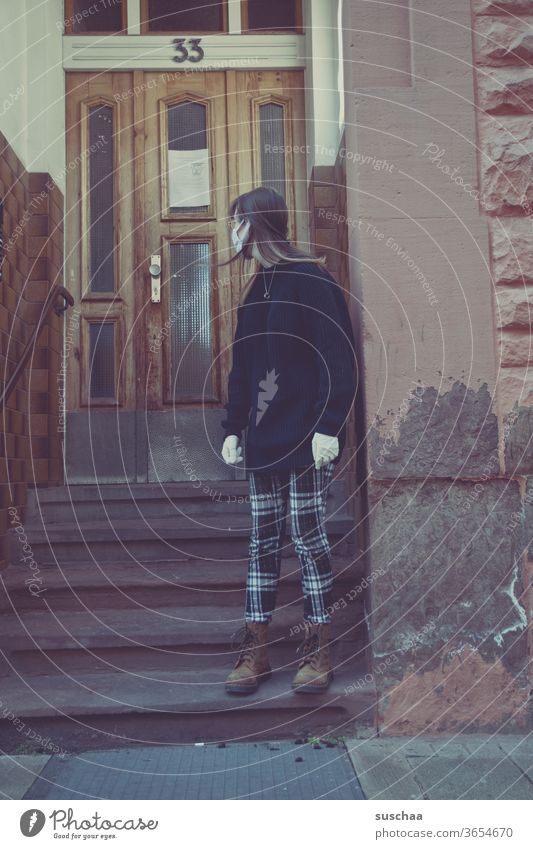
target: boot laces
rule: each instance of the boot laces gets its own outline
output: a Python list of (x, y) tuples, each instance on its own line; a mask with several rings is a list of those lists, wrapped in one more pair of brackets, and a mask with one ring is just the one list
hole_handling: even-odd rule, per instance
[(320, 644), (318, 632), (315, 631), (308, 634), (297, 649), (296, 652), (298, 654), (302, 653), (302, 657), (300, 663), (300, 667), (306, 664), (311, 664), (317, 659), (320, 648)]
[(240, 645), (240, 651), (237, 660), (237, 665), (242, 663), (247, 657), (253, 658), (256, 645), (255, 635), (253, 631), (245, 625), (244, 625), (233, 634), (231, 638), (231, 648), (235, 648)]

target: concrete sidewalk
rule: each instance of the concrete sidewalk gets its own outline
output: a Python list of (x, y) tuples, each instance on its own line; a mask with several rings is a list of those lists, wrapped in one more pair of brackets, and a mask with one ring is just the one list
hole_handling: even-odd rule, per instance
[(442, 799), (458, 800), (463, 799), (491, 800), (496, 799), (533, 800), (533, 733), (525, 735), (485, 734), (458, 734), (450, 736), (388, 737), (346, 741), (349, 755), (366, 798), (395, 800)]
[[(360, 799), (420, 800), (425, 799), (533, 799), (533, 736), (472, 734), (448, 736), (351, 738), (333, 743), (327, 739), (319, 743), (301, 741), (257, 742), (221, 745), (136, 747), (85, 752), (75, 755), (24, 755), (0, 757), (0, 796), (5, 799), (40, 798), (136, 798), (211, 799), (215, 798)], [(154, 777), (160, 774), (162, 783), (154, 785)]]

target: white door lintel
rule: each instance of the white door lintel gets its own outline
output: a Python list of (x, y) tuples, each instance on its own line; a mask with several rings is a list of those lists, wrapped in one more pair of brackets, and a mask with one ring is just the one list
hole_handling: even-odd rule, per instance
[(176, 35), (71, 35), (63, 36), (63, 66), (65, 70), (106, 70), (119, 71), (135, 69), (150, 70), (201, 70), (248, 68), (302, 68), (306, 67), (305, 46), (305, 35), (293, 34), (264, 35), (216, 34), (184, 36), (182, 45), (175, 44)]

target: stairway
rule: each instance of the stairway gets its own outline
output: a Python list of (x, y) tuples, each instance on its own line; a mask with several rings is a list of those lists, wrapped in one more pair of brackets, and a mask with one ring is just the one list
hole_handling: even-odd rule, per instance
[[(374, 688), (365, 682), (367, 643), (363, 596), (356, 588), (363, 575), (354, 533), (354, 520), (347, 510), (340, 485), (331, 485), (326, 524), (335, 572), (332, 656), (336, 674), (329, 690), (321, 695), (295, 694), (289, 685), (296, 669), (296, 649), (303, 637), (299, 565), (287, 527), (276, 613), (269, 632), (273, 677), (250, 696), (227, 695), (223, 683), (237, 656), (230, 636), (242, 627), (250, 524), (247, 481), (215, 481), (201, 487), (189, 483), (81, 485), (31, 491), (23, 527), (30, 547), (23, 551), (19, 534), (10, 529), (10, 563), (0, 582), (0, 685), (2, 704), (43, 739), (60, 740), (69, 751), (116, 746), (121, 740), (126, 744), (213, 742), (282, 738), (327, 733), (340, 736), (373, 723)], [(0, 713), (0, 743), (5, 751), (16, 751), (22, 736)]]

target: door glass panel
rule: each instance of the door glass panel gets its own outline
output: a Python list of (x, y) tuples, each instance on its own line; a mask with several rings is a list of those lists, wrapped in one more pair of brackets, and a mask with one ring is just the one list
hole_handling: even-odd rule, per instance
[(168, 205), (171, 213), (207, 212), (209, 208), (210, 194), (210, 168), (207, 135), (207, 110), (204, 104), (188, 101), (184, 101), (167, 107), (168, 127), (167, 154), (167, 171)]
[(71, 32), (77, 33), (92, 32), (119, 32), (123, 30), (122, 17), (122, 0), (105, 0), (105, 2), (94, 2), (94, 0), (73, 0), (72, 9), (72, 17), (67, 19)]
[(170, 298), (170, 313), (172, 330), (171, 339), (171, 385), (174, 398), (178, 399), (187, 396), (193, 396), (201, 399), (206, 395), (211, 395), (213, 391), (212, 346), (212, 323), (210, 293), (209, 243), (187, 243), (170, 243), (170, 271), (171, 275)]
[(90, 362), (89, 366), (90, 378), (90, 398), (115, 398), (115, 324), (111, 322), (100, 323), (90, 322), (89, 326), (90, 334)]
[(283, 30), (294, 30), (296, 27), (296, 4), (295, 0), (269, 0), (248, 0), (248, 30), (255, 30), (265, 29), (270, 31), (278, 29)]
[(148, 0), (148, 31), (170, 31), (178, 33), (189, 32), (210, 32), (223, 31), (224, 27), (223, 9), (224, 1), (217, 2), (212, 0)]
[(284, 146), (285, 142), (284, 121), (284, 107), (275, 103), (267, 103), (261, 105), (259, 109), (261, 163), (261, 183), (276, 190), (284, 197), (286, 192), (285, 181), (285, 161)]
[(112, 292), (114, 288), (114, 245), (115, 241), (114, 222), (113, 147), (113, 111), (111, 106), (100, 105), (89, 108), (89, 209), (90, 223), (89, 230), (90, 252), (90, 289), (94, 292)]

